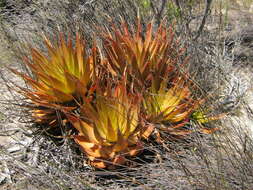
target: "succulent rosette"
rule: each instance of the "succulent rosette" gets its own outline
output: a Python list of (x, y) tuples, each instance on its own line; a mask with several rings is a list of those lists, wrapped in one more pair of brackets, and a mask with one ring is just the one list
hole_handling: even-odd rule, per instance
[(126, 161), (125, 157), (134, 156), (143, 149), (140, 139), (142, 131), (139, 124), (140, 99), (138, 96), (127, 93), (126, 86), (123, 84), (119, 84), (114, 87), (111, 86), (105, 89), (96, 89), (96, 98), (95, 102), (86, 101), (84, 105), (81, 108), (81, 116), (77, 116), (68, 114), (68, 118), (71, 122), (78, 132), (78, 135), (74, 135), (75, 141), (79, 144), (81, 148), (87, 155), (92, 165), (98, 168), (108, 168), (124, 164)]
[(105, 32), (103, 36), (104, 38), (104, 47), (108, 61), (108, 70), (115, 76), (127, 76), (128, 84), (130, 91), (141, 93), (143, 96), (141, 111), (145, 120), (149, 123), (168, 123), (170, 127), (174, 125), (178, 126), (179, 122), (185, 122), (190, 116), (193, 110), (196, 108), (199, 101), (194, 99), (191, 92), (193, 88), (192, 84), (188, 78), (189, 75), (187, 69), (188, 58), (183, 56), (186, 48), (181, 48), (178, 40), (175, 40), (174, 34), (172, 27), (168, 28), (164, 27), (163, 23), (154, 31), (153, 23), (149, 23), (146, 28), (146, 32), (143, 31), (139, 20), (135, 31), (129, 29), (124, 21), (120, 30), (113, 26), (112, 32)]
[(77, 33), (74, 47), (72, 43), (72, 39), (69, 37), (66, 43), (64, 39), (63, 34), (59, 34), (59, 43), (54, 46), (48, 38), (44, 37), (45, 44), (47, 48), (48, 54), (45, 55), (35, 48), (31, 48), (31, 58), (27, 57), (24, 58), (24, 64), (28, 67), (33, 76), (11, 69), (14, 73), (22, 77), (25, 82), (27, 83), (30, 88), (23, 88), (19, 87), (19, 92), (21, 93), (30, 100), (34, 106), (32, 110), (32, 114), (37, 123), (55, 124), (57, 119), (57, 110), (65, 109), (70, 111), (76, 107), (79, 97), (80, 91), (85, 91), (81, 93), (84, 93), (88, 91), (87, 87), (91, 85), (91, 81), (93, 69), (93, 57), (86, 54), (85, 47), (85, 43)]

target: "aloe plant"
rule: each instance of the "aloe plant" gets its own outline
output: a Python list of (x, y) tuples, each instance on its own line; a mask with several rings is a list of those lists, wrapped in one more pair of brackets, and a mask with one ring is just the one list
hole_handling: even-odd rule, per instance
[(48, 51), (48, 55), (45, 55), (35, 48), (31, 48), (31, 60), (28, 56), (24, 58), (24, 63), (32, 72), (33, 76), (11, 69), (14, 73), (22, 77), (24, 81), (28, 84), (30, 88), (20, 88), (19, 92), (29, 99), (30, 99), (34, 107), (32, 114), (36, 122), (41, 123), (56, 123), (57, 117), (56, 110), (66, 109), (69, 110), (75, 109), (78, 104), (80, 93), (86, 93), (91, 82), (93, 70), (93, 56), (86, 55), (85, 48), (85, 43), (79, 35), (76, 35), (75, 48), (73, 47), (71, 38), (69, 37), (68, 42), (65, 41), (62, 32), (59, 36), (59, 43), (54, 46), (47, 37), (43, 37)]
[(190, 91), (187, 85), (188, 84), (183, 84), (181, 80), (175, 83), (174, 86), (168, 89), (167, 86), (166, 81), (164, 81), (160, 84), (158, 90), (154, 87), (151, 88), (151, 93), (146, 95), (143, 102), (145, 110), (146, 110), (147, 118), (150, 121), (157, 123), (163, 122), (176, 123), (181, 121), (187, 118), (193, 109), (194, 107), (194, 101), (190, 99)]
[(92, 165), (98, 168), (111, 168), (115, 166), (124, 164), (126, 161), (125, 157), (134, 156), (142, 150), (142, 144), (140, 140), (141, 133), (145, 132), (140, 128), (139, 121), (139, 112), (140, 110), (139, 97), (128, 93), (124, 84), (119, 84), (114, 87), (111, 86), (105, 89), (96, 89), (96, 98), (95, 103), (88, 101), (81, 107), (81, 117), (71, 114), (67, 114), (69, 119), (73, 125), (78, 131), (78, 135), (74, 135), (75, 141), (79, 144), (81, 148), (87, 155)]
[[(189, 58), (182, 58), (186, 48), (180, 48), (179, 41), (174, 39), (176, 38), (171, 26), (170, 28), (163, 27), (163, 22), (154, 33), (153, 30), (153, 24), (149, 23), (146, 28), (146, 32), (143, 34), (140, 22), (139, 20), (135, 31), (130, 31), (124, 21), (122, 24), (121, 31), (114, 26), (112, 32), (105, 32), (103, 36), (104, 38), (104, 46), (106, 53), (106, 57), (108, 61), (108, 69), (111, 73), (113, 75), (119, 78), (122, 76), (127, 78), (128, 82), (128, 87), (130, 91), (141, 93), (144, 98), (142, 102), (142, 109), (141, 111), (145, 119), (150, 123), (170, 123), (170, 125), (178, 125), (178, 122), (183, 122), (190, 117), (193, 110), (197, 107), (199, 100), (194, 100), (191, 92), (192, 84), (188, 79), (188, 73), (186, 67)], [(181, 64), (179, 60), (183, 60)]]
[(123, 21), (121, 30), (113, 26), (112, 31), (103, 32), (102, 36), (105, 55), (98, 53), (98, 49), (95, 44), (88, 55), (85, 50), (85, 43), (77, 33), (74, 48), (71, 38), (65, 41), (61, 33), (58, 45), (53, 45), (45, 36), (45, 44), (48, 51), (48, 55), (43, 54), (35, 48), (31, 48), (31, 59), (24, 57), (24, 63), (31, 71), (33, 76), (10, 69), (16, 74), (22, 77), (24, 81), (28, 84), (29, 88), (18, 87), (19, 91), (31, 101), (32, 115), (37, 123), (53, 126), (59, 124), (57, 118), (59, 114), (68, 122), (68, 126), (75, 128), (72, 134), (73, 138), (87, 156), (91, 165), (98, 168), (113, 168), (126, 163), (126, 157), (136, 156), (143, 148), (142, 137), (148, 139), (155, 128), (155, 124), (170, 124), (162, 128), (157, 128), (172, 134), (188, 134), (183, 130), (179, 131), (190, 118), (196, 116), (195, 111), (201, 101), (194, 99), (191, 91), (193, 87), (188, 77), (186, 66), (188, 59), (181, 58), (184, 52), (184, 48), (180, 48), (178, 41), (174, 39), (174, 34), (171, 27), (168, 29), (161, 24), (153, 34), (153, 23), (148, 23), (145, 34), (142, 33), (140, 21), (138, 22), (136, 31), (130, 31)]

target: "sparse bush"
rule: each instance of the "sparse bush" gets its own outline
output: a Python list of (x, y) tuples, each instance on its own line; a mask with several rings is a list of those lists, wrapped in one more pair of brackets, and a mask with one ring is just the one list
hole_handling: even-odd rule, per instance
[(0, 8), (2, 8), (6, 6), (6, 0), (0, 0)]

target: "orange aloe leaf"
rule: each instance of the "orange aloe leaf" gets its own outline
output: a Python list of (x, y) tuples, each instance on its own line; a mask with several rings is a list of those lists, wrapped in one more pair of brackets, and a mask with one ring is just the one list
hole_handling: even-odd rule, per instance
[(220, 129), (216, 127), (214, 128), (201, 128), (200, 131), (201, 133), (206, 134), (212, 134), (216, 131)]
[(149, 136), (151, 135), (155, 128), (155, 126), (151, 124), (147, 125), (145, 125), (142, 130), (143, 130), (142, 135), (143, 138), (148, 139)]
[(99, 161), (95, 160), (97, 161), (91, 161), (90, 163), (93, 167), (102, 169), (107, 167), (106, 163), (103, 161)]
[(84, 136), (77, 135), (73, 135), (74, 139), (80, 146), (83, 150), (85, 152), (90, 156), (95, 157), (95, 158), (98, 157), (98, 158), (100, 157), (104, 157), (104, 155), (102, 151), (101, 152), (101, 147), (98, 145), (88, 141), (87, 140)]

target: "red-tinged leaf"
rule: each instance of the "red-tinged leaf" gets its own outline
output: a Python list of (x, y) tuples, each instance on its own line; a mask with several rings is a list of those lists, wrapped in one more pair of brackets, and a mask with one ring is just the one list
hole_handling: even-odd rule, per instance
[(51, 43), (49, 39), (45, 36), (43, 36), (45, 44), (46, 45), (49, 52), (50, 56), (56, 56), (56, 50)]
[(146, 61), (144, 65), (140, 68), (140, 73), (145, 76), (143, 77), (145, 80), (146, 76), (145, 78), (146, 75), (147, 77), (148, 71), (150, 71), (150, 69), (146, 69), (151, 66), (152, 63), (148, 61)]
[(80, 126), (80, 119), (68, 113), (66, 113), (67, 118), (78, 131), (81, 131)]
[(149, 137), (153, 132), (155, 128), (155, 126), (151, 124), (147, 125), (145, 125), (142, 130), (143, 130), (142, 135), (143, 138), (148, 139)]
[(135, 39), (138, 43), (139, 40), (141, 40), (141, 38), (140, 34), (142, 30), (141, 25), (140, 19), (137, 19), (137, 27)]
[(103, 161), (91, 161), (90, 164), (91, 165), (96, 168), (98, 168), (103, 169), (107, 167), (106, 163)]
[(124, 138), (122, 134), (118, 131), (118, 135), (117, 142), (113, 147), (112, 151), (117, 152), (119, 152), (123, 150), (126, 150), (128, 146), (128, 140)]
[[(32, 48), (31, 51), (31, 53), (33, 60), (35, 63), (36, 65), (37, 63), (38, 67), (42, 67), (45, 64), (48, 63), (48, 59), (36, 49)], [(39, 65), (42, 64), (43, 64), (41, 66)]]
[(167, 119), (172, 122), (174, 123), (182, 121), (186, 118), (188, 118), (189, 114), (190, 116), (191, 111), (187, 111), (180, 113), (176, 114), (175, 113), (172, 117), (168, 118)]
[(149, 47), (150, 43), (152, 39), (152, 34), (153, 24), (151, 23), (150, 22), (147, 26), (146, 32), (146, 36), (144, 44), (145, 47)]
[(212, 134), (218, 130), (220, 129), (218, 128), (201, 128), (200, 131), (201, 133), (206, 134)]
[(122, 165), (126, 162), (126, 159), (122, 156), (119, 155), (117, 156), (113, 159), (113, 163), (111, 164), (115, 165), (119, 165), (117, 166)]
[(191, 130), (184, 130), (180, 129), (182, 130), (172, 130), (174, 131), (167, 130), (167, 133), (168, 131), (170, 135), (183, 136), (189, 135), (190, 134), (194, 132)]
[(135, 156), (143, 150), (143, 146), (142, 143), (138, 143), (136, 144), (138, 145), (134, 146), (128, 148), (128, 153), (127, 151), (128, 155), (133, 156)]
[(70, 94), (67, 94), (57, 89), (52, 89), (53, 95), (54, 96), (56, 97), (56, 102), (67, 102), (73, 100), (74, 97)]
[(73, 136), (75, 141), (76, 141), (78, 145), (79, 144), (82, 150), (90, 156), (97, 158), (104, 157), (104, 155), (102, 151), (101, 150), (101, 146), (95, 144), (88, 141), (87, 140), (84, 136), (74, 135), (76, 136)]
[(185, 119), (185, 120), (181, 122), (178, 124), (171, 126), (170, 127), (170, 128), (177, 129), (181, 128), (182, 127), (187, 126), (185, 125), (189, 123), (189, 119)]
[(84, 59), (82, 58), (86, 57), (85, 51), (84, 50), (84, 46), (81, 45), (81, 43), (84, 44), (84, 43), (80, 38), (79, 34), (77, 32), (76, 37), (76, 54), (78, 66), (78, 72), (81, 72), (79, 73), (83, 75), (84, 73), (85, 75), (84, 70)]

